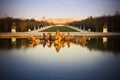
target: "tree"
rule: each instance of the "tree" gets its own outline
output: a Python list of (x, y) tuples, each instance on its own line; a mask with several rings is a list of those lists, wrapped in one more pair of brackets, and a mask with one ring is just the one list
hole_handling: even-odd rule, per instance
[(13, 22), (12, 27), (12, 29), (16, 29), (16, 24), (17, 23)]
[(108, 28), (107, 23), (108, 22), (105, 22), (103, 28)]
[(120, 15), (119, 11), (116, 11), (115, 14), (115, 16), (119, 16)]
[(19, 28), (21, 32), (26, 31), (27, 31), (27, 25), (25, 21), (23, 21), (19, 23)]

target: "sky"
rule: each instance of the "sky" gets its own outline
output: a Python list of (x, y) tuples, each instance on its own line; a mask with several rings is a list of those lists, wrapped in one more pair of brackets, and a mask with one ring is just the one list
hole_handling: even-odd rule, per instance
[(84, 19), (91, 16), (95, 17), (100, 16), (107, 15), (111, 15), (115, 14), (116, 11), (119, 11), (120, 13), (120, 0), (0, 0), (0, 17), (5, 17), (5, 15), (16, 18), (27, 18), (31, 19), (32, 18), (40, 20), (44, 15), (47, 18), (69, 18), (80, 19)]

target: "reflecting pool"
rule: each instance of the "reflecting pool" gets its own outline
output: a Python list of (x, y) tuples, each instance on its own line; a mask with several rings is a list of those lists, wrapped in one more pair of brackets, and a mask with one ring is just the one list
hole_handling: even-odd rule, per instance
[(120, 79), (120, 36), (116, 36), (112, 37), (74, 37), (72, 41), (63, 41), (59, 42), (56, 44), (53, 42), (47, 41), (49, 42), (34, 42), (32, 41), (28, 38), (0, 38), (0, 79), (3, 80), (116, 80)]

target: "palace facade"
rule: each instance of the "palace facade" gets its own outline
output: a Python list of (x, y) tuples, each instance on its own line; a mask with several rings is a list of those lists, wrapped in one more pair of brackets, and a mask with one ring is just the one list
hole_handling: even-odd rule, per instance
[(74, 19), (72, 18), (48, 18), (42, 17), (42, 20), (40, 21), (45, 21), (56, 24), (63, 24), (68, 23), (74, 21)]

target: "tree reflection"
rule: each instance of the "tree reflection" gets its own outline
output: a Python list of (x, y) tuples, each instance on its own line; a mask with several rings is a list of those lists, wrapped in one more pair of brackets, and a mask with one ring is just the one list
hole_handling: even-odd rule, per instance
[(0, 51), (5, 50), (18, 49), (20, 49), (24, 47), (24, 49), (28, 48), (29, 41), (28, 38), (17, 38), (14, 37), (10, 38), (0, 38)]
[[(38, 44), (43, 45), (44, 48), (47, 44), (47, 47), (51, 48), (51, 46), (55, 46), (54, 47), (56, 50), (56, 52), (59, 52), (62, 47), (63, 49), (66, 45), (68, 48), (71, 46), (71, 43), (85, 47), (86, 47), (90, 50), (96, 50), (107, 51), (111, 51), (117, 55), (120, 53), (120, 49), (118, 44), (120, 43), (118, 40), (120, 40), (120, 38), (115, 39), (117, 38), (116, 37), (112, 38), (114, 37), (92, 37), (84, 36), (84, 35), (80, 37), (72, 37), (69, 33), (66, 35), (65, 36), (63, 32), (60, 36), (60, 32), (58, 30), (58, 34), (57, 32), (53, 37), (52, 35), (51, 40), (49, 40), (49, 36), (46, 36), (48, 37), (44, 40), (43, 38), (39, 39), (40, 41), (40, 43)], [(36, 45), (34, 41), (34, 46)]]
[[(51, 35), (51, 33), (46, 34), (48, 35), (44, 34), (45, 35), (44, 39), (42, 35), (42, 37), (35, 38), (37, 37), (31, 36), (28, 38), (0, 38), (0, 52), (4, 51), (2, 50), (6, 50), (9, 51), (7, 50), (18, 49), (26, 49), (30, 47), (34, 48), (35, 46), (39, 45), (43, 46), (43, 48), (45, 47), (52, 48), (50, 47), (55, 48), (56, 52), (58, 52), (58, 54), (61, 49), (66, 47), (67, 46), (68, 48), (72, 46), (71, 44), (73, 44), (84, 47), (87, 47), (90, 51), (93, 50), (108, 51), (114, 53), (115, 56), (118, 56), (120, 53), (120, 46), (119, 48), (120, 41), (120, 37), (118, 36), (114, 37), (116, 36), (112, 37), (90, 37), (86, 36), (74, 37), (69, 34), (62, 33), (60, 34), (59, 30), (58, 33), (54, 34), (56, 35)], [(69, 39), (67, 39), (68, 37), (66, 36), (69, 36)]]

